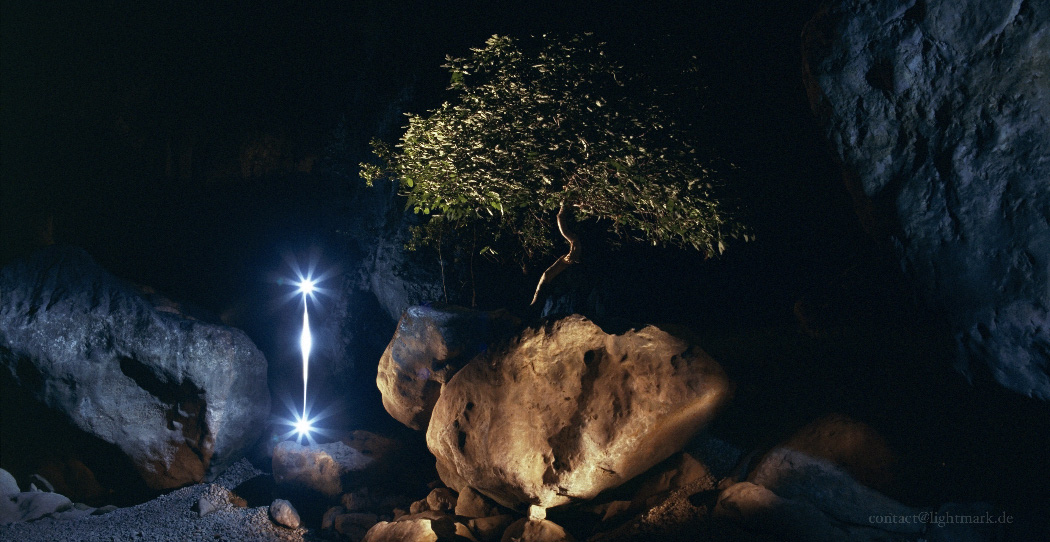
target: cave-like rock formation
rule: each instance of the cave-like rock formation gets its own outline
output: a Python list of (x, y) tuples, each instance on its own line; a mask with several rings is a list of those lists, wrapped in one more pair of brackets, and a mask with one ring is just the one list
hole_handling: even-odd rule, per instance
[(1008, 389), (1045, 400), (1050, 399), (1050, 3), (1020, 0), (989, 2), (978, 0), (834, 0), (807, 25), (804, 34), (805, 78), (811, 104), (844, 168), (846, 179), (867, 225), (881, 237), (892, 239), (904, 267), (931, 308), (943, 316), (957, 344), (958, 368), (966, 375), (988, 374)]
[[(127, 462), (147, 488), (159, 490), (182, 486), (213, 476), (241, 457), (260, 435), (270, 408), (266, 360), (248, 337), (240, 330), (190, 317), (175, 304), (114, 277), (78, 248), (50, 247), (0, 270), (0, 377), (6, 392), (26, 397), (18, 412), (5, 412), (5, 424), (13, 419), (63, 420), (93, 442), (103, 442), (114, 455), (106, 457), (81, 457), (82, 462), (103, 469)], [(32, 423), (34, 441), (45, 444), (62, 438), (60, 429), (40, 421)]]

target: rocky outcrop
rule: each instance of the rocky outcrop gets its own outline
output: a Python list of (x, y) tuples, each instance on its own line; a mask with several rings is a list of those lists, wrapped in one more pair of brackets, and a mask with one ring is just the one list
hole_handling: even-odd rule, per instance
[[(80, 431), (107, 443), (124, 454), (146, 485), (155, 490), (178, 487), (212, 477), (234, 461), (258, 438), (270, 409), (266, 359), (240, 330), (188, 317), (167, 305), (155, 307), (134, 287), (109, 274), (81, 249), (52, 247), (0, 270), (0, 380), (41, 405), (23, 405), (23, 416), (34, 416), (34, 409), (49, 409)], [(83, 457), (84, 464), (113, 463), (113, 458)]]
[(452, 375), (475, 356), (511, 335), (519, 326), (518, 320), (505, 311), (484, 312), (444, 305), (411, 306), (402, 316), (394, 336), (380, 359), (378, 369), (377, 384), (382, 394), (384, 408), (395, 418), (413, 429), (425, 429), (442, 388)]
[(957, 344), (959, 369), (969, 376), (985, 369), (999, 384), (1023, 394), (1050, 401), (1050, 81), (1050, 3), (1016, 0), (1001, 2), (930, 0), (834, 0), (807, 25), (804, 34), (805, 76), (810, 102), (843, 166), (847, 180), (869, 229), (892, 239), (903, 265), (930, 306), (944, 316)]
[(547, 508), (589, 498), (633, 478), (681, 449), (729, 396), (729, 384), (720, 366), (699, 349), (653, 326), (611, 335), (584, 317), (575, 315), (525, 331), (511, 343), (475, 358), (448, 382), (437, 401), (427, 433), (427, 444), (437, 458), (437, 470), (446, 484), (459, 491), (468, 486), (510, 508)]
[(316, 493), (327, 499), (338, 499), (342, 493), (349, 492), (384, 468), (388, 468), (392, 453), (397, 444), (393, 440), (363, 431), (355, 431), (342, 440), (329, 443), (302, 445), (294, 441), (282, 441), (273, 449), (272, 468), (275, 482), (284, 489)]

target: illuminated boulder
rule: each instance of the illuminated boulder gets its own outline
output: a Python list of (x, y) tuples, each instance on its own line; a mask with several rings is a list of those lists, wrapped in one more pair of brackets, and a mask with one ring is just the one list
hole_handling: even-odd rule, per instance
[(492, 344), (510, 336), (519, 326), (518, 320), (505, 311), (483, 312), (452, 306), (436, 304), (410, 307), (402, 316), (394, 336), (380, 359), (377, 380), (384, 406), (392, 416), (413, 429), (425, 429), (441, 389), (454, 373), (475, 356), (487, 350)]
[(120, 473), (122, 482), (138, 479), (149, 490), (174, 488), (213, 477), (240, 458), (261, 433), (270, 409), (266, 359), (242, 331), (189, 316), (170, 300), (154, 304), (142, 290), (109, 274), (81, 249), (50, 247), (0, 270), (0, 380), (6, 393), (25, 399), (19, 410), (35, 430), (53, 440), (55, 434), (70, 435), (72, 442), (54, 442), (55, 447), (66, 446), (91, 468), (109, 472), (125, 464), (131, 473)]
[(992, 380), (1021, 394), (1050, 401), (1050, 144), (1050, 83), (1045, 75), (1050, 69), (1050, 2), (991, 2), (980, 0), (873, 1), (837, 0), (829, 3), (804, 30), (805, 76), (810, 101), (843, 168), (845, 178), (868, 229), (893, 246), (902, 265), (929, 307), (939, 313), (955, 344), (957, 369), (976, 380)]
[(689, 439), (712, 418), (731, 393), (729, 383), (721, 367), (702, 350), (653, 326), (611, 335), (582, 316), (575, 315), (525, 331), (513, 342), (475, 358), (448, 381), (436, 403), (427, 433), (427, 445), (437, 458), (437, 469), (445, 485), (461, 491), (468, 486), (505, 506), (521, 510), (532, 505), (542, 509), (591, 498), (606, 489), (618, 486), (682, 449)]

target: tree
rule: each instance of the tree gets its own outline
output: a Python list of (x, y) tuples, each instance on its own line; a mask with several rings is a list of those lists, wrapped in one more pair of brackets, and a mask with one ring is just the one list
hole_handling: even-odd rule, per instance
[[(409, 125), (396, 147), (372, 142), (380, 164), (361, 164), (361, 176), (370, 184), (378, 178), (396, 180), (414, 212), (430, 215), (429, 228), (421, 232), (422, 242), (435, 242), (443, 231), (479, 227), (492, 240), (511, 240), (526, 260), (552, 251), (554, 223), (570, 249), (543, 273), (533, 299), (534, 304), (543, 285), (580, 258), (579, 241), (570, 228), (570, 218), (603, 220), (618, 236), (695, 248), (708, 256), (724, 251), (727, 238), (749, 237), (712, 194), (721, 177), (686, 139), (671, 117), (655, 104), (637, 100), (638, 92), (629, 89), (630, 78), (589, 34), (560, 41), (544, 37), (530, 53), (515, 39), (495, 35), (465, 58), (447, 58), (454, 98), (424, 115), (409, 115)], [(493, 251), (489, 244), (481, 252)]]

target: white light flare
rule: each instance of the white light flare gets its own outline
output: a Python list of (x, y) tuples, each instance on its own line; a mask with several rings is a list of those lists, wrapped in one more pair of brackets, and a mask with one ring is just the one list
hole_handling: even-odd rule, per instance
[(303, 377), (304, 392), (303, 395), (303, 411), (305, 416), (307, 402), (307, 389), (308, 379), (309, 357), (312, 346), (312, 337), (309, 326), (308, 310), (304, 298), (303, 327), (300, 338), (300, 344), (302, 355)]

